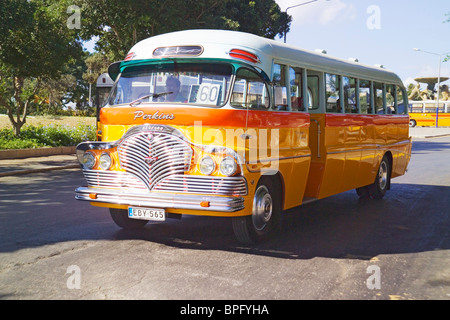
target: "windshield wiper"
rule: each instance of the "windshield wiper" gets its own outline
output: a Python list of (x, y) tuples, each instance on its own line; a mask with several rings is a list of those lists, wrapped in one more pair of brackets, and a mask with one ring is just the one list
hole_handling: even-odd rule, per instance
[(135, 103), (139, 102), (144, 99), (152, 97), (154, 98), (158, 98), (162, 96), (169, 95), (167, 94), (171, 94), (174, 92), (163, 92), (161, 93), (156, 93), (145, 95), (131, 102), (130, 104), (131, 108)]

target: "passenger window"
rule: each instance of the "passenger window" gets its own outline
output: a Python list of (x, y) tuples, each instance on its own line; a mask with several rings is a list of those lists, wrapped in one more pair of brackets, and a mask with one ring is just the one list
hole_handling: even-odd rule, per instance
[(407, 107), (405, 103), (405, 101), (406, 93), (402, 87), (398, 86), (397, 87), (397, 114), (407, 114)]
[(388, 84), (387, 86), (386, 84), (386, 110), (387, 114), (397, 114), (397, 105), (395, 97), (395, 85)]
[(302, 90), (302, 73), (300, 68), (294, 68), (290, 67), (289, 70), (289, 74), (291, 102), (291, 110), (294, 111), (306, 111), (304, 105)]
[(275, 110), (288, 110), (287, 92), (286, 75), (286, 66), (277, 64), (274, 64), (274, 72), (273, 76), (274, 90), (274, 96), (275, 100), (274, 107)]
[(372, 114), (371, 99), (372, 96), (371, 91), (371, 82), (366, 80), (360, 80), (359, 93), (360, 104), (361, 114)]
[(336, 75), (329, 74), (325, 74), (326, 83), (326, 112), (333, 113), (340, 113), (342, 112), (340, 104), (340, 91), (339, 93), (340, 85), (340, 77)]
[(344, 103), (345, 113), (359, 113), (359, 112), (356, 101), (356, 79), (354, 78), (343, 77), (344, 93)]
[(260, 109), (265, 110), (270, 107), (270, 97), (267, 85), (261, 77), (256, 73), (248, 69), (240, 68), (237, 73), (231, 99), (231, 105), (234, 107), (243, 108)]
[(375, 101), (375, 109), (377, 114), (385, 114), (384, 97), (384, 95), (383, 84), (375, 82), (374, 84), (375, 98), (374, 103)]
[(315, 110), (319, 108), (319, 77), (315, 75), (309, 75), (307, 76), (308, 96), (308, 109), (311, 110)]

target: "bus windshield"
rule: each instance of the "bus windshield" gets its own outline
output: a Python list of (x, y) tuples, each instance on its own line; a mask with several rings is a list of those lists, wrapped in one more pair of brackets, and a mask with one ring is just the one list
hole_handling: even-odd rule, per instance
[(178, 63), (170, 61), (163, 63), (134, 66), (127, 67), (120, 75), (118, 80), (112, 90), (109, 99), (109, 105), (113, 106), (127, 104), (133, 107), (143, 103), (156, 103), (161, 104), (168, 103), (172, 104), (177, 103), (201, 105), (217, 107), (225, 104), (230, 85), (232, 70), (231, 64), (211, 63)]

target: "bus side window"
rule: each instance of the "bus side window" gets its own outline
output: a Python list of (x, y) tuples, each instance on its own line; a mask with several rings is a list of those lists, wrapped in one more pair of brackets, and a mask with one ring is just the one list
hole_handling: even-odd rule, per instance
[(383, 85), (383, 84), (375, 82), (374, 84), (374, 88), (375, 100), (374, 99), (375, 105), (375, 109), (377, 114), (385, 114), (384, 98)]
[(326, 96), (326, 112), (335, 113), (341, 113), (342, 111), (340, 105), (340, 77), (336, 75), (332, 74), (325, 74)]
[(344, 91), (344, 103), (345, 113), (359, 113), (356, 100), (356, 79), (354, 78), (343, 77)]
[(387, 114), (397, 114), (397, 102), (395, 98), (395, 85), (388, 84), (387, 86), (386, 84), (386, 103), (387, 107), (386, 110)]
[(296, 68), (290, 67), (289, 70), (290, 98), (291, 96), (291, 111), (306, 111), (304, 104), (302, 89), (303, 88), (302, 83), (302, 72), (300, 68)]
[(274, 92), (274, 109), (282, 111), (288, 110), (287, 92), (286, 75), (286, 65), (274, 64), (273, 78)]
[(307, 77), (308, 97), (308, 109), (311, 110), (315, 110), (319, 108), (319, 76), (315, 75), (309, 75), (308, 73)]
[(361, 110), (361, 114), (372, 114), (371, 101), (372, 94), (371, 93), (371, 82), (366, 80), (360, 80), (359, 91), (360, 106)]
[(268, 87), (262, 78), (256, 73), (248, 69), (240, 68), (237, 73), (230, 104), (234, 107), (267, 110), (270, 106), (270, 97)]
[(407, 114), (407, 106), (405, 103), (405, 101), (406, 93), (402, 87), (398, 86), (397, 87), (397, 114)]

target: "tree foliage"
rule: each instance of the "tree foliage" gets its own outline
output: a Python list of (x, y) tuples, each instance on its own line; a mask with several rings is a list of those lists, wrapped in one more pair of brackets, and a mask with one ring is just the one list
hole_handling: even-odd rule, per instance
[(65, 21), (65, 17), (60, 14), (63, 2), (40, 0), (3, 0), (0, 9), (0, 104), (6, 108), (10, 120), (15, 130), (16, 135), (20, 135), (20, 129), (26, 122), (28, 108), (43, 81), (60, 78), (66, 69), (68, 63), (76, 58), (82, 51), (81, 45), (67, 27)]
[[(17, 136), (26, 121), (26, 117), (31, 107), (52, 110), (72, 100), (80, 110), (85, 103), (89, 84), (94, 84), (97, 77), (106, 70), (107, 65), (113, 61), (122, 60), (129, 49), (140, 40), (163, 33), (188, 29), (224, 29), (244, 31), (272, 39), (288, 31), (291, 17), (281, 10), (274, 0), (81, 0), (2, 0), (0, 7), (0, 109), (6, 110)], [(72, 5), (80, 8), (80, 26), (73, 29), (67, 25)], [(96, 46), (97, 53), (90, 54), (82, 50), (81, 43), (94, 37), (98, 39)]]
[(273, 39), (284, 34), (286, 26), (289, 31), (290, 16), (282, 12), (274, 0), (260, 0), (256, 1), (240, 0), (138, 0), (76, 0), (75, 4), (80, 6), (83, 19), (80, 34), (81, 38), (87, 40), (94, 36), (99, 37), (97, 44), (97, 50), (106, 55), (110, 61), (123, 59), (127, 51), (138, 41), (156, 35), (174, 31), (190, 29), (224, 29), (244, 31)]

